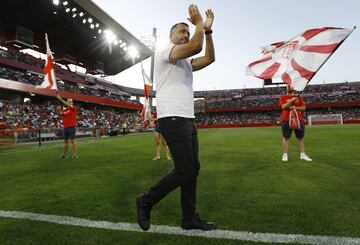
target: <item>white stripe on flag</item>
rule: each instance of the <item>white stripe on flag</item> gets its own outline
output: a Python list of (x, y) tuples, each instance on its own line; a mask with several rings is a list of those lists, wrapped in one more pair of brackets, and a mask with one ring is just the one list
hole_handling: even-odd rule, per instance
[(47, 56), (44, 69), (44, 80), (42, 84), (38, 86), (36, 86), (36, 88), (40, 88), (53, 90), (57, 90), (57, 87), (55, 73), (53, 67), (53, 58), (51, 50), (49, 45), (47, 33), (45, 33), (46, 47), (46, 54)]
[(144, 84), (144, 96), (145, 98), (143, 107), (142, 116), (144, 122), (145, 128), (151, 119), (151, 111), (150, 100), (149, 95), (151, 91), (152, 85), (153, 84), (151, 80), (144, 70), (142, 63), (141, 64), (141, 70), (143, 78)]

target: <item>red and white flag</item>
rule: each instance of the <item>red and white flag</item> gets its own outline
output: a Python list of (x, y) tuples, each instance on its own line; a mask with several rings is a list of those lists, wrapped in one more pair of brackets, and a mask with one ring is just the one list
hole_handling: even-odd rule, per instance
[(44, 69), (44, 80), (42, 84), (36, 87), (39, 88), (58, 90), (57, 86), (56, 81), (55, 75), (53, 67), (53, 57), (50, 48), (47, 35), (45, 32), (46, 48), (46, 53), (47, 57)]
[(142, 77), (143, 75), (144, 85), (144, 95), (145, 99), (143, 109), (141, 113), (142, 119), (143, 117), (144, 125), (146, 126), (148, 125), (151, 119), (151, 113), (150, 98), (150, 94), (152, 87), (153, 84), (151, 80), (146, 73), (143, 67), (142, 63), (141, 62)]
[(249, 64), (246, 69), (246, 74), (254, 76), (264, 80), (269, 79), (277, 79), (281, 78), (283, 82), (291, 86), (297, 91), (303, 91), (306, 86), (316, 73), (350, 34), (351, 34), (354, 29), (350, 29), (330, 27), (323, 27), (325, 28), (311, 29), (306, 31), (296, 36), (288, 41), (284, 41), (275, 43), (261, 49), (263, 56), (258, 60)]

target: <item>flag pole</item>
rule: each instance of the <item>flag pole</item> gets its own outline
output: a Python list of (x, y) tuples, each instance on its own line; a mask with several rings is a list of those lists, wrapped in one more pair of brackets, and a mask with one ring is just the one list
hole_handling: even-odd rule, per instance
[[(311, 80), (317, 73), (328, 60), (342, 44), (352, 33), (356, 28), (356, 26), (354, 26), (352, 31), (339, 43), (333, 51), (325, 60), (316, 71), (310, 78), (306, 84), (305, 87), (308, 85)], [(301, 91), (300, 91), (296, 97), (299, 97), (305, 89)]]
[[(152, 49), (153, 53), (151, 57), (151, 65), (150, 74), (150, 78), (153, 83), (154, 79), (154, 68), (155, 58), (156, 44), (157, 28), (153, 27), (153, 31), (152, 35), (153, 39)], [(153, 102), (151, 97), (150, 99), (150, 107), (152, 107)], [(151, 91), (153, 91), (153, 87), (152, 85)]]

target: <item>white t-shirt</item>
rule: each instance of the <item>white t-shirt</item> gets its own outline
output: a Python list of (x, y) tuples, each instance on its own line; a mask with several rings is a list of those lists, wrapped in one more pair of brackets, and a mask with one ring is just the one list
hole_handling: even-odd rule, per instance
[(194, 118), (193, 80), (192, 70), (192, 66), (189, 59), (178, 60), (172, 63), (169, 59), (172, 50), (175, 46), (175, 44), (168, 44), (166, 47), (158, 49), (155, 55), (155, 72), (156, 94), (156, 99), (157, 117), (160, 118), (175, 116), (190, 118)]

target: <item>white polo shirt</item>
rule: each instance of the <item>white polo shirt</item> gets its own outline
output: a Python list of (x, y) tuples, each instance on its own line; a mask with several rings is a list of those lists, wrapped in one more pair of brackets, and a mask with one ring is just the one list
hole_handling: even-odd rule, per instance
[(169, 58), (173, 48), (175, 47), (175, 44), (167, 44), (164, 48), (160, 48), (156, 51), (155, 58), (155, 72), (156, 94), (156, 99), (157, 117), (160, 118), (175, 116), (190, 118), (195, 118), (194, 113), (193, 83), (192, 66), (189, 59), (178, 60), (174, 62), (170, 62)]

